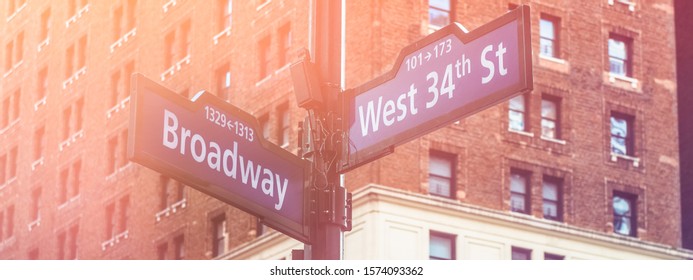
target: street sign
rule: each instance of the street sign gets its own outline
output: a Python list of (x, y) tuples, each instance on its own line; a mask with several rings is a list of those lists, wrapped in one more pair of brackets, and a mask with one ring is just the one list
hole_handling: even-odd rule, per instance
[(380, 77), (345, 93), (344, 112), (344, 127), (348, 133), (348, 140), (342, 172), (369, 162), (389, 152), (396, 146), (520, 94), (532, 90), (532, 73), (529, 14), (529, 6), (522, 6), (468, 33), (454, 23), (404, 48), (400, 53), (392, 70)]
[(310, 243), (308, 194), (309, 166), (305, 161), (264, 139), (257, 121), (253, 116), (207, 92), (198, 93), (191, 101), (136, 73), (133, 77), (132, 103), (128, 149), (130, 159), (152, 169), (176, 179), (194, 188), (261, 218), (264, 223), (304, 243)]

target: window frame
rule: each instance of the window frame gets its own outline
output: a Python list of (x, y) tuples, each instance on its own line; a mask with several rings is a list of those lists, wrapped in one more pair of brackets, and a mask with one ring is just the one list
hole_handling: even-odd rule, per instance
[[(554, 58), (561, 59), (560, 48), (560, 36), (561, 22), (560, 17), (555, 16), (544, 13), (541, 13), (540, 18), (540, 30), (539, 34), (540, 46), (539, 54), (542, 56)], [(551, 23), (552, 28), (554, 33), (550, 34), (554, 37), (550, 38), (543, 36), (541, 26), (541, 21), (545, 21)], [(544, 53), (544, 48), (542, 42), (545, 40), (549, 40), (551, 43), (551, 54)]]
[[(609, 33), (607, 44), (607, 56), (609, 60), (609, 73), (613, 75), (626, 77), (633, 78), (633, 38), (626, 36), (614, 33)], [(616, 56), (612, 56), (612, 52), (611, 48), (612, 44), (611, 41), (618, 42), (624, 44), (625, 57), (621, 58)], [(619, 61), (623, 63), (623, 73), (614, 72), (611, 67), (612, 59)]]
[[(449, 153), (442, 151), (431, 149), (429, 153), (428, 183), (429, 183), (428, 193), (435, 196), (449, 198), (456, 198), (456, 179), (457, 157), (455, 154)], [(448, 162), (450, 167), (449, 171), (451, 176), (448, 178), (438, 174), (432, 173), (432, 166), (433, 158), (441, 159)], [(449, 182), (448, 189), (449, 194), (445, 195), (444, 193), (434, 192), (432, 188), (431, 178), (446, 180), (450, 181)]]
[[(439, 7), (434, 5), (431, 2), (436, 0), (428, 0), (428, 10), (427, 8), (428, 15), (428, 19), (427, 23), (428, 29), (428, 33), (430, 34), (454, 22), (455, 22), (456, 1), (444, 0), (448, 2), (448, 6), (449, 10), (445, 10), (444, 7)], [(448, 21), (446, 25), (440, 26), (436, 25), (432, 23), (432, 10), (438, 12), (446, 13)]]
[(213, 217), (211, 220), (212, 242), (212, 257), (218, 257), (225, 253), (228, 249), (228, 232), (226, 220), (226, 215), (222, 213)]
[[(635, 116), (628, 114), (615, 111), (611, 111), (609, 118), (609, 137), (610, 143), (609, 145), (611, 154), (626, 155), (624, 156), (636, 157), (635, 144)], [(626, 121), (626, 135), (622, 136), (614, 134), (613, 123), (613, 119), (620, 119)], [(613, 142), (614, 138), (622, 139), (625, 144), (624, 148), (626, 149), (626, 153), (622, 154), (615, 152)]]
[[(436, 231), (429, 231), (429, 260), (453, 260), (457, 259), (456, 252), (456, 242), (457, 236), (453, 234)], [(432, 241), (434, 237), (444, 239), (450, 243), (449, 251), (450, 255), (449, 259), (433, 256), (431, 254), (431, 247)]]
[[(547, 95), (543, 95), (541, 100), (542, 104), (541, 117), (541, 137), (548, 139), (558, 140), (562, 139), (562, 126), (561, 122), (562, 118), (562, 111), (561, 104), (562, 106), (561, 98)], [(550, 102), (554, 104), (555, 108), (555, 117), (556, 118), (552, 119), (544, 114), (544, 102)], [(554, 138), (544, 134), (544, 127), (545, 122), (550, 122), (554, 124), (553, 130)]]
[[(638, 209), (637, 205), (638, 197), (636, 194), (620, 191), (614, 190), (612, 194), (611, 201), (611, 207), (613, 219), (613, 233), (624, 236), (637, 237), (638, 221)], [(629, 211), (629, 215), (623, 215), (617, 214), (614, 205), (614, 201), (618, 198), (627, 201), (630, 208)], [(626, 218), (630, 221), (630, 228), (628, 234), (621, 233), (617, 231), (617, 220), (619, 217)]]
[[(530, 249), (514, 246), (512, 246), (511, 249), (511, 260), (532, 260), (532, 250)], [(522, 259), (515, 258), (516, 254), (522, 254), (527, 257), (525, 258), (527, 259), (522, 258)]]
[[(531, 171), (529, 171), (517, 168), (511, 168), (510, 173), (509, 183), (510, 199), (510, 211), (512, 212), (525, 214), (529, 215), (532, 211), (531, 196)], [(524, 193), (520, 193), (513, 190), (512, 186), (513, 182), (513, 176), (521, 176), (524, 180)], [(513, 196), (522, 196), (524, 203), (524, 208), (521, 212), (520, 209), (516, 209), (513, 204)]]
[[(563, 209), (564, 205), (563, 200), (563, 179), (556, 177), (544, 175), (542, 182), (542, 217), (545, 219), (561, 222), (563, 221)], [(556, 190), (556, 199), (557, 200), (553, 201), (547, 198), (544, 194), (544, 190), (547, 186), (547, 182), (555, 184)], [(548, 203), (555, 203), (556, 211), (556, 217), (551, 217), (546, 215), (544, 206)]]
[[(508, 131), (530, 132), (530, 126), (528, 121), (529, 119), (528, 115), (529, 113), (529, 94), (520, 94), (508, 100)], [(523, 125), (522, 129), (517, 129), (513, 127), (512, 123), (512, 117), (513, 113), (520, 115), (522, 119), (522, 125)], [(517, 98), (522, 98), (522, 109), (516, 109), (512, 107), (512, 100)]]

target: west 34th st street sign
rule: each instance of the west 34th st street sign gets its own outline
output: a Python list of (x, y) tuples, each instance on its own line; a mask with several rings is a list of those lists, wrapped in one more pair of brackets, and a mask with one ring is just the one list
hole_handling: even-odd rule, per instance
[(466, 34), (458, 25), (452, 24), (404, 48), (391, 71), (357, 88), (346, 92), (344, 127), (348, 132), (348, 151), (342, 170), (348, 170), (371, 161), (389, 152), (396, 146), (515, 96), (532, 90), (532, 74), (529, 15), (529, 6), (522, 6)]
[(259, 124), (253, 116), (207, 92), (201, 92), (190, 101), (137, 73), (133, 78), (133, 106), (131, 110), (128, 151), (131, 160), (174, 178), (190, 186), (263, 219), (264, 223), (302, 242), (309, 243), (309, 218), (307, 182), (309, 178), (309, 166), (304, 160), (265, 140), (258, 129)]

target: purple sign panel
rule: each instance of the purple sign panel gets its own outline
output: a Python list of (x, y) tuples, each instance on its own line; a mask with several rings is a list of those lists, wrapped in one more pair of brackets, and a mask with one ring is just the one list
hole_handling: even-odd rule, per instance
[(345, 124), (349, 137), (347, 157), (343, 171), (359, 166), (387, 153), (395, 146), (435, 130), (443, 126), (532, 89), (532, 76), (529, 17), (529, 6), (522, 6), (469, 33), (465, 32), (454, 23), (403, 49), (391, 71), (347, 93), (345, 105)]
[(131, 113), (128, 149), (130, 158), (134, 161), (185, 183), (214, 197), (259, 217), (268, 225), (303, 242), (309, 242), (307, 198), (307, 184), (309, 168), (305, 161), (269, 142), (263, 138), (257, 121), (253, 116), (207, 92), (201, 92), (190, 101), (138, 74), (133, 76), (133, 85), (135, 85), (133, 109)]

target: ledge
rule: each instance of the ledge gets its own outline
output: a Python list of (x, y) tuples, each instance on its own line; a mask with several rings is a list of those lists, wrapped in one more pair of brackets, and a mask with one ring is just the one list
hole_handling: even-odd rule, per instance
[(213, 41), (215, 46), (216, 45), (219, 43), (219, 39), (223, 36), (225, 36), (227, 37), (231, 35), (231, 26), (229, 26), (217, 34), (213, 36)]
[(112, 44), (110, 46), (110, 52), (113, 53), (114, 53), (115, 49), (122, 46), (124, 43), (128, 42), (128, 40), (136, 35), (136, 28), (133, 28), (133, 29), (126, 33)]
[(509, 127), (508, 132), (515, 133), (521, 135), (523, 135), (529, 137), (534, 137), (534, 133), (530, 132), (515, 130), (510, 128)]
[(641, 158), (635, 157), (634, 157), (626, 155), (617, 154), (612, 152), (610, 158), (611, 161), (616, 163), (619, 158), (624, 160), (631, 161), (634, 168), (635, 167), (639, 167)]
[(621, 4), (627, 5), (629, 10), (632, 12), (636, 11), (635, 10), (635, 7), (636, 3), (634, 2), (629, 1), (625, 0), (615, 0), (617, 1), (612, 0), (608, 0), (608, 4), (613, 6), (615, 1)]
[(38, 52), (40, 52), (46, 47), (50, 44), (50, 37), (47, 37), (45, 40), (41, 41), (37, 47)]
[(46, 102), (47, 96), (45, 96), (42, 98), (33, 105), (34, 106), (34, 110), (37, 111), (38, 111), (39, 107), (43, 105), (46, 105)]
[(174, 6), (176, 6), (177, 2), (176, 0), (170, 0), (162, 6), (163, 12), (166, 13)]
[(83, 16), (83, 14), (84, 14), (89, 11), (89, 8), (90, 4), (87, 4), (78, 11), (77, 14), (76, 14), (71, 17), (65, 22), (66, 26), (68, 29), (71, 23), (76, 23), (77, 20)]
[(541, 139), (545, 141), (554, 143), (562, 145), (565, 145), (566, 143), (566, 141), (565, 140), (550, 138), (542, 136), (540, 136), (540, 140)]
[(117, 113), (122, 109), (126, 109), (128, 104), (129, 104), (130, 98), (130, 96), (128, 96), (122, 100), (114, 106), (107, 111), (107, 119), (109, 119), (116, 113)]
[(624, 81), (630, 83), (632, 88), (635, 89), (638, 87), (638, 80), (634, 78), (616, 74), (609, 72), (609, 81), (612, 83), (616, 82), (616, 80)]
[(9, 22), (13, 19), (26, 7), (27, 7), (28, 3), (29, 2), (25, 2), (25, 3), (16, 9), (11, 15), (7, 17), (6, 21)]

